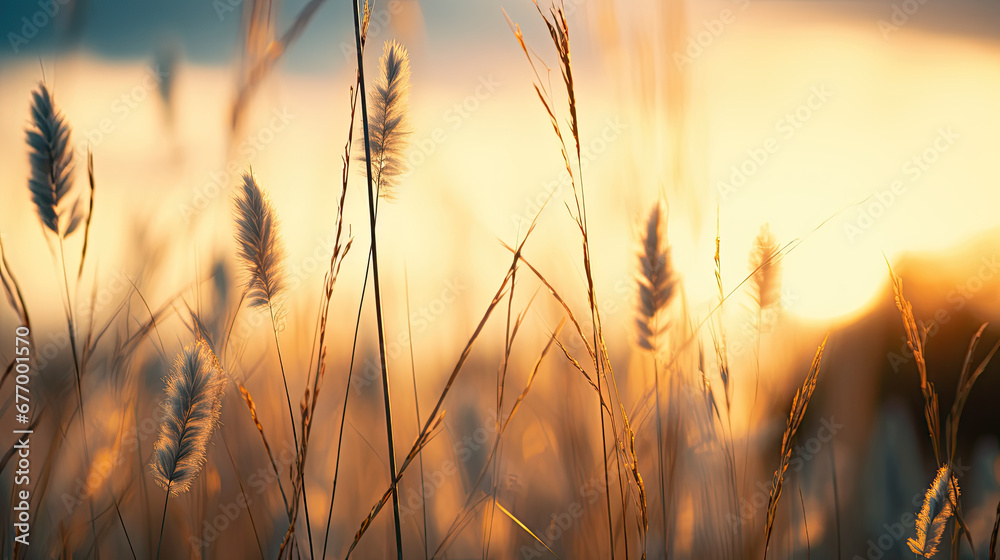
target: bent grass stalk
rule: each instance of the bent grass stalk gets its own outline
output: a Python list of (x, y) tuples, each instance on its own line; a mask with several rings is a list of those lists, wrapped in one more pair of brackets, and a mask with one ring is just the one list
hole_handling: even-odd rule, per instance
[(795, 393), (786, 427), (782, 437), (780, 461), (773, 477), (769, 498), (765, 526), (765, 539), (763, 556), (765, 560), (771, 537), (779, 500), (781, 495), (785, 476), (791, 457), (793, 440), (801, 424), (810, 401), (816, 387), (821, 366), (823, 353), (827, 341), (825, 337), (823, 341), (819, 346), (803, 384)]
[(472, 334), (468, 340), (434, 406), (417, 437), (399, 471), (382, 497), (371, 509), (369, 515), (363, 520), (347, 553), (347, 559), (361, 540), (373, 521), (389, 499), (403, 473), (412, 461), (422, 449), (442, 420), (444, 412), (442, 410), (443, 404), (458, 378), (471, 353), (472, 349), (493, 313), (502, 300), (510, 283), (518, 263), (522, 261), (521, 253), (536, 224), (540, 211), (535, 216), (525, 236), (513, 253), (513, 259), (498, 289)]
[[(966, 401), (973, 386), (1000, 347), (999, 340), (975, 369), (971, 370), (973, 353), (987, 325), (983, 324), (971, 339), (960, 374), (955, 398), (946, 420), (945, 444), (943, 452), (940, 437), (941, 431), (938, 396), (933, 383), (928, 381), (925, 348), (928, 328), (914, 318), (912, 306), (903, 294), (902, 278), (896, 275), (887, 261), (896, 305), (902, 319), (908, 345), (914, 355), (924, 399), (924, 412), (928, 430), (937, 463), (942, 466), (954, 463), (957, 445), (959, 421)], [(953, 479), (952, 484), (954, 493), (950, 495), (952, 512), (956, 521), (953, 543), (953, 555), (958, 555), (959, 533), (963, 533), (971, 550), (975, 556), (975, 549), (971, 532), (963, 517), (957, 484)]]

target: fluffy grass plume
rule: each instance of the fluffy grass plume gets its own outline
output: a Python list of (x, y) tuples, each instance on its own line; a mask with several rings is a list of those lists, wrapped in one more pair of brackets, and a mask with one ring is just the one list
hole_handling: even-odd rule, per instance
[(953, 479), (950, 466), (946, 464), (940, 468), (934, 480), (925, 495), (924, 501), (915, 524), (916, 537), (908, 539), (907, 543), (911, 551), (920, 557), (931, 558), (938, 552), (937, 548), (941, 541), (948, 520), (953, 514), (953, 505), (956, 501), (957, 482)]
[(225, 377), (217, 361), (205, 342), (199, 341), (183, 350), (175, 363), (166, 385), (166, 397), (163, 405), (165, 414), (154, 449), (150, 466), (157, 483), (175, 496), (186, 491), (205, 464), (208, 444), (218, 423), (225, 384)]
[(56, 109), (53, 98), (44, 83), (39, 83), (38, 89), (32, 93), (31, 116), (31, 126), (26, 132), (26, 139), (29, 146), (30, 174), (28, 185), (41, 220), (46, 227), (58, 236), (64, 237), (70, 235), (78, 226), (82, 218), (78, 199), (67, 215), (64, 201), (71, 190), (73, 170), (73, 156), (70, 142), (71, 130), (63, 115)]
[(379, 196), (388, 200), (394, 199), (398, 178), (405, 170), (405, 153), (409, 131), (407, 124), (407, 108), (410, 83), (410, 64), (406, 48), (394, 41), (386, 41), (380, 61), (380, 75), (371, 86), (370, 99), (371, 109), (368, 117), (372, 163), (372, 169)]
[[(639, 252), (638, 297), (637, 316), (635, 320), (637, 331), (637, 342), (639, 346), (654, 353), (658, 351), (660, 335), (667, 331), (668, 323), (662, 317), (675, 292), (676, 281), (672, 265), (666, 233), (666, 215), (658, 201), (650, 211), (641, 240), (641, 247)], [(654, 358), (654, 371), (655, 422), (657, 449), (657, 468), (661, 506), (663, 507), (663, 534), (665, 540), (669, 538), (669, 515), (666, 505), (667, 487), (664, 448), (663, 421), (660, 396), (660, 371)], [(643, 532), (648, 528), (648, 514), (644, 484), (638, 470), (638, 461), (635, 456), (634, 437), (630, 435), (629, 460), (633, 481), (639, 491)], [(628, 433), (631, 429), (623, 409), (623, 417)], [(623, 441), (621, 445), (624, 452), (625, 446)]]
[(760, 309), (766, 309), (780, 300), (781, 287), (779, 262), (780, 248), (768, 225), (764, 224), (761, 228), (754, 242), (754, 247), (750, 257), (751, 281), (752, 294)]
[(277, 221), (272, 204), (255, 180), (250, 172), (243, 174), (243, 183), (236, 195), (235, 200), (236, 239), (238, 244), (238, 253), (248, 273), (246, 296), (250, 308), (262, 308), (272, 306), (285, 287), (283, 263), (284, 249), (277, 231)]
[(639, 300), (636, 322), (638, 333), (638, 344), (644, 349), (655, 350), (657, 337), (666, 329), (666, 323), (660, 321), (660, 315), (668, 306), (674, 294), (676, 282), (670, 255), (670, 249), (666, 242), (666, 219), (660, 204), (658, 202), (652, 209), (646, 223), (646, 228), (641, 240), (641, 250), (639, 256), (638, 296)]

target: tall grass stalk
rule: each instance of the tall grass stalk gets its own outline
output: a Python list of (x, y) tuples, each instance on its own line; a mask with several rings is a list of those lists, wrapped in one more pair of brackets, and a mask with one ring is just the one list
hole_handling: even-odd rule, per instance
[(603, 385), (607, 385), (608, 403), (615, 398), (621, 401), (605, 343), (596, 291), (594, 286), (583, 174), (583, 165), (575, 85), (570, 50), (569, 29), (562, 1), (554, 2), (547, 17), (536, 1), (536, 8), (548, 30), (559, 59), (562, 80), (565, 87), (569, 129), (569, 138), (574, 142), (576, 166), (572, 162), (571, 151), (557, 116), (552, 93), (547, 85), (549, 81), (543, 78), (527, 45), (520, 27), (507, 17), (507, 21), (528, 61), (535, 76), (535, 91), (546, 112), (553, 130), (559, 142), (563, 161), (569, 180), (574, 199), (575, 210), (569, 211), (581, 236), (583, 268), (586, 276), (588, 306), (591, 317), (591, 332), (594, 343), (593, 362), (597, 383), (604, 464), (609, 541), (612, 559), (615, 559), (615, 530), (610, 501), (610, 477), (607, 464), (608, 451), (606, 438), (607, 430), (604, 411), (607, 410), (611, 426), (611, 433), (615, 440), (614, 450), (621, 503), (621, 524), (625, 533), (624, 544), (625, 557), (629, 557), (629, 542), (627, 536), (627, 491), (623, 466), (624, 442), (618, 438), (619, 431), (613, 407), (605, 405)]
[[(498, 289), (466, 344), (440, 394), (431, 412), (427, 417), (410, 450), (394, 478), (380, 500), (373, 505), (369, 513), (361, 523), (345, 560), (349, 557), (391, 496), (400, 478), (412, 461), (422, 450), (442, 421), (444, 412), (442, 408), (447, 397), (456, 382), (485, 326), (502, 299), (513, 279), (514, 272), (519, 262), (523, 262), (522, 250), (533, 230), (539, 214), (536, 214), (525, 236), (516, 249), (510, 249), (513, 255), (512, 261)], [(436, 553), (431, 557), (437, 557)]]
[(753, 425), (753, 418), (759, 394), (760, 378), (760, 353), (762, 334), (763, 312), (778, 302), (780, 294), (780, 283), (778, 263), (780, 256), (780, 248), (771, 232), (768, 224), (764, 224), (755, 239), (749, 262), (750, 274), (749, 279), (751, 295), (754, 301), (753, 316), (754, 339), (753, 356), (754, 378), (754, 392), (748, 416), (744, 462), (743, 485), (745, 486), (749, 462), (750, 432)]
[[(31, 105), (32, 127), (26, 131), (26, 140), (29, 147), (30, 173), (28, 186), (43, 226), (58, 239), (58, 262), (62, 276), (64, 293), (63, 303), (74, 369), (77, 402), (80, 412), (82, 438), (85, 464), (91, 465), (84, 400), (82, 394), (82, 370), (77, 344), (77, 336), (72, 294), (69, 288), (64, 239), (72, 234), (78, 227), (83, 217), (78, 198), (72, 207), (67, 208), (73, 181), (74, 167), (70, 125), (55, 106), (54, 100), (44, 83), (39, 83), (38, 90), (33, 92)], [(93, 497), (88, 495), (91, 531), (94, 542), (95, 555), (99, 556)]]
[(377, 198), (374, 188), (372, 173), (371, 135), (369, 130), (368, 113), (365, 85), (361, 22), (357, 0), (351, 0), (353, 10), (358, 70), (359, 92), (361, 100), (362, 116), (364, 131), (367, 187), (368, 191), (372, 270), (376, 312), (386, 425), (389, 465), (393, 482), (392, 489), (392, 497), (397, 557), (402, 560), (403, 555), (398, 493), (395, 482), (397, 474), (393, 436), (391, 406), (381, 296), (379, 285), (379, 276), (377, 244), (375, 206)]
[(662, 514), (663, 541), (665, 548), (669, 547), (670, 537), (667, 500), (667, 483), (664, 465), (665, 458), (663, 446), (664, 441), (662, 423), (659, 355), (661, 338), (666, 332), (668, 325), (664, 321), (664, 315), (673, 297), (676, 282), (670, 256), (670, 249), (666, 242), (666, 217), (658, 202), (652, 209), (646, 222), (645, 231), (642, 236), (639, 258), (638, 295), (638, 316), (635, 321), (638, 333), (639, 346), (648, 351), (652, 357), (653, 365), (656, 425), (657, 463)]
[[(415, 361), (413, 347), (413, 338), (411, 322), (408, 276), (404, 264), (404, 284), (406, 308), (408, 345), (409, 349), (411, 372), (414, 400), (416, 424), (418, 426), (422, 425), (419, 402), (419, 395), (415, 367)], [(420, 485), (421, 494), (422, 526), (425, 560), (429, 558), (428, 526), (426, 494), (423, 482)], [(424, 481), (424, 469), (423, 456), (421, 453), (418, 458), (419, 464), (419, 473), (420, 481)]]
[(773, 477), (769, 496), (765, 526), (765, 535), (763, 556), (765, 560), (771, 539), (777, 508), (783, 488), (785, 477), (793, 450), (792, 443), (803, 420), (806, 411), (816, 387), (822, 363), (822, 358), (827, 340), (825, 337), (823, 341), (819, 346), (802, 385), (795, 393), (786, 427), (782, 437), (779, 463)]
[[(265, 195), (252, 174), (248, 172), (243, 175), (243, 183), (235, 199), (236, 238), (240, 257), (248, 273), (245, 295), (250, 309), (267, 309), (271, 320), (271, 327), (283, 383), (296, 453), (296, 469), (295, 476), (299, 481), (299, 487), (304, 489), (304, 473), (301, 460), (301, 452), (278, 334), (278, 319), (276, 313), (277, 300), (285, 290), (284, 265), (284, 249), (277, 228), (277, 217), (269, 199)], [(312, 551), (311, 526), (306, 491), (302, 495), (311, 555)]]
[[(715, 250), (713, 259), (718, 298), (718, 302), (715, 313), (717, 333), (713, 331), (713, 343), (718, 365), (719, 374), (723, 387), (726, 410), (726, 422), (724, 427), (728, 429), (728, 438), (723, 429), (724, 441), (724, 451), (726, 458), (732, 502), (735, 508), (739, 503), (739, 489), (737, 477), (736, 455), (732, 422), (732, 397), (731, 374), (728, 356), (728, 350), (724, 320), (724, 305), (727, 298), (722, 280), (721, 239), (719, 210), (717, 206)], [(742, 520), (740, 516), (736, 516), (735, 543), (739, 546), (743, 543), (742, 526)]]
[[(366, 262), (365, 279), (362, 285), (362, 289), (354, 331), (351, 354), (346, 380), (337, 439), (334, 472), (324, 537), (323, 558), (326, 556), (339, 476), (343, 437), (354, 367), (361, 316), (366, 289), (370, 263), (370, 253)], [(356, 68), (355, 80), (349, 92), (350, 102), (350, 116), (346, 141), (343, 156), (341, 208), (342, 210), (349, 183), (351, 156), (355, 127), (355, 120), (359, 88), (359, 74)], [(369, 3), (365, 0), (361, 28), (361, 36), (362, 54), (366, 41), (370, 14)]]
[[(953, 463), (956, 453), (959, 423), (964, 406), (973, 386), (1000, 347), (999, 340), (975, 369), (971, 368), (974, 351), (987, 325), (983, 324), (971, 339), (959, 377), (955, 398), (946, 420), (945, 445), (941, 444), (941, 426), (938, 395), (932, 382), (928, 381), (925, 347), (928, 329), (923, 323), (918, 323), (914, 316), (912, 306), (903, 293), (902, 279), (893, 272), (890, 265), (889, 270), (896, 305), (902, 319), (908, 346), (913, 353), (919, 376), (924, 403), (925, 418), (937, 464), (942, 467)], [(957, 484), (952, 476), (953, 492), (951, 496), (951, 508), (956, 521), (953, 542), (953, 556), (957, 557), (962, 533), (975, 557), (975, 549), (971, 532), (963, 517)]]

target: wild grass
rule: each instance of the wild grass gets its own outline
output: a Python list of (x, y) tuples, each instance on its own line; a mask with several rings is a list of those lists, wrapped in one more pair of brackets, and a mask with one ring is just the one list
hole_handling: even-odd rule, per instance
[[(407, 139), (410, 133), (407, 122), (407, 110), (410, 81), (410, 66), (408, 54), (405, 47), (394, 41), (386, 41), (379, 63), (380, 72), (377, 80), (372, 84), (370, 96), (371, 112), (368, 117), (368, 132), (370, 148), (366, 153), (370, 152), (376, 190), (378, 197), (391, 200), (396, 196), (395, 192), (400, 175), (405, 171), (405, 163)], [(358, 158), (364, 163), (366, 156), (362, 155)]]
[(280, 301), (285, 288), (283, 242), (278, 232), (277, 218), (273, 206), (251, 173), (243, 174), (243, 188), (237, 192), (234, 204), (236, 239), (238, 246), (238, 254), (246, 270), (247, 276), (243, 299), (251, 309), (268, 309), (286, 400), (296, 454), (292, 514), (282, 551), (294, 532), (298, 499), (302, 498), (310, 551), (313, 549), (307, 496), (302, 490), (304, 486), (304, 454), (300, 442), (278, 335), (281, 312)]
[[(753, 419), (759, 395), (761, 370), (760, 363), (761, 346), (764, 312), (780, 302), (780, 275), (779, 260), (781, 256), (780, 248), (766, 223), (761, 228), (755, 239), (749, 262), (749, 289), (755, 305), (751, 309), (754, 338), (754, 392), (747, 423), (748, 427), (753, 425)], [(749, 463), (749, 430), (747, 436), (747, 446), (744, 456), (745, 463), (743, 483), (746, 484), (746, 467)], [(765, 529), (765, 555), (769, 531)]]
[(937, 553), (937, 549), (943, 537), (946, 525), (953, 512), (952, 504), (957, 503), (958, 488), (957, 483), (953, 479), (950, 466), (946, 465), (941, 467), (927, 491), (916, 522), (916, 537), (907, 540), (907, 545), (914, 554), (927, 558), (933, 558)]
[[(926, 354), (925, 350), (928, 328), (915, 318), (912, 305), (904, 296), (902, 279), (893, 272), (890, 265), (889, 269), (896, 306), (902, 318), (907, 344), (913, 355), (919, 376), (920, 387), (924, 400), (924, 416), (936, 463), (940, 466), (938, 478), (942, 476), (940, 469), (953, 465), (956, 457), (958, 441), (958, 428), (963, 409), (975, 382), (982, 374), (993, 357), (1000, 348), (1000, 341), (985, 355), (976, 368), (972, 369), (974, 352), (988, 324), (983, 324), (971, 339), (959, 376), (954, 402), (946, 418), (945, 442), (942, 446), (939, 400), (934, 384), (928, 380)], [(940, 538), (937, 529), (944, 530), (944, 525), (953, 514), (956, 521), (951, 541), (953, 558), (958, 556), (962, 536), (968, 544), (971, 552), (975, 556), (975, 547), (972, 534), (963, 517), (958, 484), (954, 476), (944, 476), (949, 487), (947, 515), (938, 518), (932, 506), (929, 515), (921, 515), (916, 524), (917, 538), (910, 547), (914, 552), (929, 557), (933, 556)], [(934, 487), (940, 482), (937, 477), (926, 495), (928, 501), (933, 493), (936, 497), (940, 491)], [(928, 520), (940, 520), (940, 527), (931, 524)], [(925, 509), (929, 505), (925, 499)]]
[[(586, 207), (586, 197), (583, 180), (578, 112), (570, 51), (569, 27), (562, 4), (553, 4), (547, 16), (536, 2), (536, 7), (548, 31), (558, 59), (568, 116), (569, 140), (573, 143), (568, 145), (557, 112), (556, 102), (547, 79), (543, 79), (535, 59), (527, 45), (519, 25), (506, 18), (535, 76), (534, 89), (545, 110), (557, 139), (573, 196), (573, 207), (569, 206), (571, 218), (580, 234), (582, 250), (582, 264), (586, 279), (586, 292), (591, 324), (592, 347), (589, 352), (593, 360), (598, 395), (603, 457), (608, 457), (605, 416), (607, 410), (615, 443), (612, 448), (617, 468), (619, 494), (621, 505), (621, 519), (623, 530), (628, 526), (626, 480), (623, 467), (624, 459), (619, 451), (624, 449), (623, 442), (624, 436), (619, 436), (615, 408), (605, 401), (603, 385), (607, 387), (608, 401), (617, 391), (617, 385), (608, 355), (598, 307), (598, 299), (594, 285)], [(606, 493), (605, 498), (609, 536), (610, 556), (615, 559), (615, 528), (611, 510), (611, 490), (608, 466), (606, 460), (604, 467)], [(629, 557), (629, 539), (624, 540), (624, 556)], [(579, 331), (580, 338), (588, 345), (583, 331)], [(576, 172), (573, 164), (575, 156)]]
[(204, 341), (198, 341), (188, 347), (180, 354), (166, 383), (164, 405), (164, 419), (160, 425), (150, 466), (155, 480), (168, 494), (176, 496), (189, 490), (194, 478), (200, 473), (207, 459), (207, 447), (218, 424), (226, 380), (216, 359)]
[[(44, 227), (57, 239), (59, 264), (63, 282), (63, 303), (74, 368), (85, 464), (90, 464), (90, 455), (83, 392), (83, 376), (86, 363), (82, 363), (77, 347), (77, 329), (72, 294), (69, 286), (64, 240), (76, 231), (83, 217), (79, 207), (79, 198), (67, 209), (72, 188), (74, 170), (70, 127), (56, 107), (53, 99), (45, 84), (40, 82), (37, 90), (32, 93), (31, 114), (33, 127), (26, 130), (26, 138), (29, 149), (30, 173), (28, 186), (39, 217)], [(88, 158), (88, 174), (93, 186), (92, 158)], [(96, 528), (91, 521), (91, 531), (95, 546), (97, 538)], [(87, 245), (85, 241), (81, 258), (81, 271)], [(94, 518), (93, 501), (89, 499), (88, 504)], [(87, 220), (89, 233), (90, 215)]]
[[(379, 198), (381, 184), (376, 184), (372, 166), (374, 162), (372, 155), (373, 141), (365, 87), (365, 78), (364, 47), (361, 38), (364, 25), (359, 10), (357, 1), (352, 0), (351, 4), (354, 10), (354, 36), (358, 58), (358, 90), (361, 96), (361, 122), (364, 128), (365, 164), (365, 175), (368, 185), (368, 230), (371, 235), (371, 255), (372, 281), (375, 294), (375, 318), (378, 329), (379, 362), (382, 372), (382, 394), (385, 407), (385, 434), (389, 450), (389, 474), (391, 478), (396, 479), (396, 447), (393, 440), (392, 417), (392, 404), (389, 395), (389, 366), (385, 348), (385, 327), (383, 323), (384, 317), (382, 313), (382, 293), (379, 287), (378, 252), (378, 237), (375, 226), (375, 206)], [(399, 493), (394, 482), (391, 488), (392, 501), (393, 526), (396, 537), (396, 556), (401, 560), (403, 556), (403, 539), (399, 516)], [(392, 61), (399, 65), (393, 77), (401, 77), (402, 61), (394, 56), (390, 59), (388, 50), (382, 64)], [(401, 82), (389, 83), (388, 78), (390, 74), (389, 69), (384, 69), (383, 74), (386, 78), (386, 94), (389, 87), (394, 85), (398, 87)], [(384, 134), (388, 130), (383, 128)], [(368, 1), (365, 5), (367, 11)]]
[[(664, 464), (663, 436), (659, 360), (660, 340), (670, 326), (664, 315), (675, 293), (676, 279), (670, 257), (670, 250), (666, 243), (666, 217), (658, 202), (650, 211), (641, 241), (642, 249), (639, 256), (638, 295), (638, 316), (636, 320), (639, 347), (650, 351), (653, 359), (657, 461), (664, 542), (669, 540), (667, 493), (667, 481)], [(634, 456), (634, 438), (629, 442)], [(636, 480), (640, 479), (633, 464)]]
[(247, 305), (253, 309), (270, 309), (273, 314), (285, 287), (284, 272), (284, 250), (283, 243), (277, 231), (278, 225), (273, 207), (251, 173), (245, 173), (242, 178), (243, 184), (235, 199), (235, 207), (236, 237), (238, 248), (238, 254), (244, 265), (247, 276), (245, 289)]
[(802, 386), (796, 391), (793, 401), (786, 428), (782, 436), (780, 456), (779, 463), (774, 475), (768, 500), (767, 515), (764, 532), (765, 536), (763, 557), (766, 558), (777, 510), (778, 503), (782, 493), (785, 478), (792, 452), (792, 443), (803, 421), (806, 411), (817, 385), (826, 341), (820, 344), (818, 349)]
[[(368, 284), (367, 280), (370, 257), (369, 253), (363, 286), (356, 319), (350, 360), (347, 373), (342, 407), (338, 430), (333, 478), (331, 488), (322, 555), (326, 557), (340, 472), (344, 433), (347, 417), (347, 409), (351, 390), (364, 295)], [(354, 136), (356, 111), (360, 92), (360, 64), (355, 71), (355, 80), (349, 89), (350, 107), (350, 114), (347, 138), (342, 156), (342, 187), (337, 220), (337, 245), (339, 248), (344, 218), (344, 206), (349, 184), (351, 155)], [(323, 346), (326, 330), (326, 322), (329, 312), (330, 300), (327, 296), (320, 323), (320, 348), (321, 356), (318, 361), (317, 368), (325, 367), (325, 350)], [(369, 3), (365, 1), (360, 26), (360, 40), (362, 56), (364, 51), (370, 19)], [(333, 279), (337, 276), (331, 273), (335, 267), (334, 259), (339, 255), (342, 263), (343, 253), (335, 249), (331, 262), (331, 272), (327, 273), (327, 281), (328, 293), (332, 296)], [(339, 273), (340, 263), (336, 263), (336, 269)]]
[(160, 535), (156, 547), (156, 557), (159, 558), (163, 542), (163, 530), (167, 520), (167, 506), (171, 496), (178, 496), (189, 490), (194, 480), (205, 466), (209, 443), (218, 424), (226, 381), (218, 362), (204, 341), (199, 340), (186, 348), (178, 357), (166, 385), (166, 397), (163, 401), (163, 415), (149, 467), (157, 484), (166, 492), (163, 502), (163, 515), (160, 524)]
[(669, 326), (663, 315), (672, 300), (676, 284), (676, 279), (670, 258), (670, 250), (666, 243), (666, 216), (658, 203), (651, 209), (640, 244), (642, 248), (639, 257), (638, 296), (638, 316), (636, 320), (639, 346), (655, 353), (658, 349), (658, 339), (665, 333)]
[(31, 175), (28, 184), (37, 212), (44, 226), (57, 236), (63, 238), (73, 233), (79, 225), (83, 216), (79, 208), (79, 199), (69, 206), (69, 197), (72, 184), (74, 166), (70, 140), (71, 130), (65, 119), (55, 106), (52, 96), (44, 83), (40, 83), (37, 90), (33, 92), (31, 109), (32, 125), (26, 132), (27, 142), (30, 148)]

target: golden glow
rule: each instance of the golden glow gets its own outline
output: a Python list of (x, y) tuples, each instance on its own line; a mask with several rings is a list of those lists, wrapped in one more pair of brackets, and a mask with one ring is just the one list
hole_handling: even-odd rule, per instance
[[(806, 29), (794, 11), (776, 13), (766, 6), (756, 6), (690, 67), (691, 187), (695, 202), (671, 199), (670, 239), (693, 310), (712, 303), (716, 296), (713, 268), (716, 205), (721, 219), (724, 282), (728, 291), (747, 277), (749, 242), (763, 223), (770, 223), (781, 244), (796, 244), (782, 261), (788, 313), (810, 319), (846, 318), (862, 311), (886, 281), (884, 255), (891, 259), (914, 249), (944, 249), (995, 225), (998, 172), (992, 164), (989, 138), (1000, 125), (1000, 111), (986, 93), (1000, 90), (995, 45), (903, 29), (887, 41), (874, 29), (838, 20)], [(423, 283), (421, 254), (433, 254), (436, 264), (471, 275), (484, 274), (500, 253), (496, 238), (509, 242), (522, 233), (541, 199), (560, 182), (558, 151), (516, 52), (502, 58), (484, 75), (473, 52), (448, 52), (450, 73), (414, 74), (410, 172), (398, 204), (389, 207), (381, 231), (399, 242), (384, 249), (400, 270), (389, 281), (400, 281), (403, 254), (416, 287)], [(72, 57), (51, 68), (49, 77), (64, 112), (73, 118), (77, 143), (88, 141), (94, 146), (105, 218), (94, 229), (95, 241), (110, 249), (101, 257), (104, 272), (127, 267), (113, 260), (119, 226), (105, 221), (109, 215), (125, 222), (145, 220), (183, 236), (225, 236), (231, 173), (225, 173), (225, 123), (233, 77), (220, 69), (185, 66), (177, 78), (176, 138), (163, 124), (159, 102), (149, 90), (127, 113), (117, 101), (142, 83), (143, 66)], [(272, 79), (260, 92), (233, 161), (238, 169), (251, 164), (276, 201), (293, 263), (325, 253), (346, 114), (332, 99), (346, 98), (347, 74), (323, 77), (288, 74)], [(627, 304), (634, 257), (635, 221), (661, 189), (662, 140), (651, 141), (647, 122), (592, 73), (580, 71), (582, 134), (587, 154), (585, 182), (593, 216), (599, 290)], [(37, 75), (37, 63), (25, 60), (5, 70), (0, 99), (6, 107), (21, 107)], [(572, 247), (574, 236), (561, 201), (570, 195), (565, 181), (538, 226), (554, 237), (547, 247)], [(0, 115), (0, 152), (23, 154), (23, 119), (17, 110)], [(0, 212), (5, 231), (29, 231), (34, 219), (27, 196), (12, 199)], [(33, 236), (8, 248), (16, 261), (48, 253), (41, 239)], [(26, 174), (26, 158), (10, 157), (3, 180), (17, 185)], [(47, 266), (25, 270), (25, 284), (51, 290)], [(347, 207), (349, 223), (365, 223), (359, 185)], [(323, 266), (303, 267), (301, 280), (319, 282)], [(773, 16), (789, 23), (778, 29), (754, 25)], [(271, 130), (275, 115), (291, 115), (286, 130)], [(568, 267), (559, 273), (578, 278), (581, 271)], [(190, 277), (186, 266), (177, 269), (178, 279)], [(205, 245), (203, 259), (217, 250)], [(183, 208), (194, 209), (190, 224)], [(175, 255), (190, 264), (191, 255)]]

